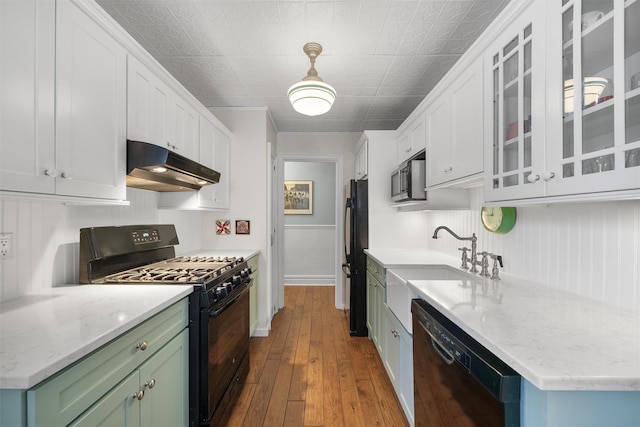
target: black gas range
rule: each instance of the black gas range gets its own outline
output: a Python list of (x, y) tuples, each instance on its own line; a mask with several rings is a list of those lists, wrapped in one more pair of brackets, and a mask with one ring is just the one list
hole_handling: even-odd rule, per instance
[(194, 290), (189, 299), (190, 309), (189, 320), (190, 426), (213, 426), (218, 425), (234, 402), (248, 372), (249, 360), (249, 289), (252, 285), (250, 269), (243, 257), (175, 256), (175, 246), (179, 243), (174, 224), (114, 226), (84, 228), (80, 230), (80, 283), (92, 283), (122, 285), (130, 284), (177, 285), (193, 286)]

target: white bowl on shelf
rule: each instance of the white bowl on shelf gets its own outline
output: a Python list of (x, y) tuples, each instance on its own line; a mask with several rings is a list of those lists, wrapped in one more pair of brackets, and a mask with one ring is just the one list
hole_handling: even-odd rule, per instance
[[(613, 92), (611, 83), (608, 78), (598, 77), (585, 77), (583, 80), (583, 105), (590, 106), (607, 100), (611, 98)], [(574, 110), (574, 79), (569, 79), (564, 81), (564, 109), (565, 113), (572, 113)]]
[[(605, 16), (604, 12), (600, 11), (592, 11), (586, 13), (582, 15), (581, 24), (581, 30), (584, 32), (586, 29), (594, 24)], [(568, 31), (571, 38), (573, 35), (573, 20), (568, 23)]]

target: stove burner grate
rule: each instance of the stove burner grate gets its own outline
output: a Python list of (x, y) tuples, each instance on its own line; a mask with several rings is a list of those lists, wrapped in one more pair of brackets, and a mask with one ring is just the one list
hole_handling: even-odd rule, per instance
[(105, 278), (105, 283), (147, 283), (170, 284), (189, 284), (200, 285), (212, 283), (234, 267), (244, 262), (242, 257), (181, 256), (180, 256), (163, 261), (112, 274)]

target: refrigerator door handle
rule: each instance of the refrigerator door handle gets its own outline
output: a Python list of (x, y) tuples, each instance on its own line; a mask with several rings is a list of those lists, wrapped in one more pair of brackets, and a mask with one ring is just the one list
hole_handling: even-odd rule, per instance
[(351, 275), (350, 268), (349, 264), (345, 263), (343, 264), (342, 265), (342, 269), (346, 277), (347, 278), (351, 278)]
[(344, 244), (345, 264), (343, 264), (343, 269), (348, 276), (346, 277), (350, 277), (348, 273), (344, 269), (345, 267), (349, 267), (351, 260), (351, 254), (348, 253), (348, 248), (350, 241), (350, 236), (348, 235), (347, 224), (347, 219), (349, 218), (348, 213), (349, 209), (351, 209), (351, 199), (347, 197), (344, 212), (344, 221), (343, 225), (344, 235)]

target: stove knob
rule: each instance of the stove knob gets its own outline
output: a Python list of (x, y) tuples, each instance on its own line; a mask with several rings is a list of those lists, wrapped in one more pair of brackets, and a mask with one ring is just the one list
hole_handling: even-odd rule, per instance
[(226, 289), (228, 294), (230, 294), (234, 286), (232, 283), (233, 282), (225, 282), (222, 286)]
[(234, 275), (232, 279), (233, 286), (235, 287), (239, 285), (243, 282), (241, 275)]
[(216, 300), (219, 300), (223, 298), (228, 294), (227, 290), (224, 286), (220, 286), (216, 288), (215, 291)]

